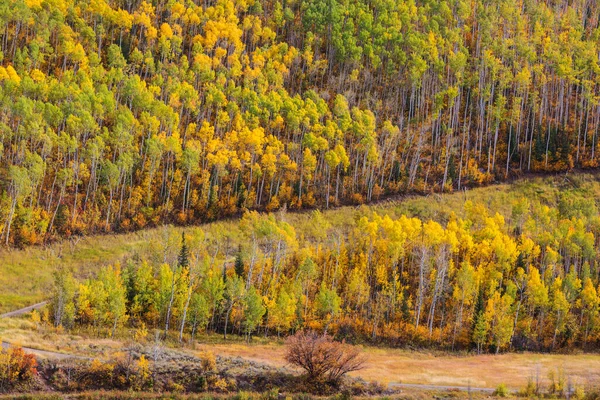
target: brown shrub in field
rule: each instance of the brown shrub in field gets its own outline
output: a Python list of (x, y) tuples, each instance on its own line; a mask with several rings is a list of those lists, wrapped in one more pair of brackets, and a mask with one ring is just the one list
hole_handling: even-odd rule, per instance
[(306, 371), (307, 375), (308, 381), (316, 385), (323, 384), (339, 385), (343, 376), (350, 372), (362, 369), (366, 360), (360, 353), (359, 349), (348, 344), (334, 341), (330, 336), (317, 334), (314, 330), (307, 332), (299, 332), (287, 339), (287, 349), (285, 355), (285, 359), (291, 364), (300, 367)]

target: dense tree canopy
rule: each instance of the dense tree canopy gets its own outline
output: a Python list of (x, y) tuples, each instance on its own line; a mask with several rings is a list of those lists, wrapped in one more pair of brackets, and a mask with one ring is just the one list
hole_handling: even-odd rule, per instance
[[(37, 244), (46, 238), (102, 230), (130, 230), (167, 221), (183, 224), (230, 215), (245, 208), (273, 210), (369, 201), (380, 196), (410, 190), (451, 190), (499, 179), (525, 171), (549, 171), (598, 166), (600, 12), (597, 1), (371, 0), (208, 0), (201, 2), (189, 0), (7, 0), (0, 4), (0, 240), (9, 245)], [(453, 245), (438, 245), (444, 258), (455, 252)]]
[(488, 209), (483, 204), (467, 201), (460, 217), (453, 212), (440, 219), (383, 214), (367, 208), (346, 216), (341, 224), (316, 210), (301, 224), (291, 224), (286, 213), (271, 215), (248, 211), (240, 221), (231, 222), (227, 230), (189, 229), (182, 241), (179, 231), (169, 231), (153, 244), (149, 255), (125, 259), (122, 265), (103, 268), (96, 276), (76, 285), (65, 272), (56, 274), (54, 294), (47, 320), (58, 325), (92, 327), (95, 333), (110, 335), (122, 327), (149, 328), (189, 341), (200, 331), (244, 334), (249, 339), (254, 334), (286, 335), (301, 329), (319, 330), (352, 341), (384, 342), (388, 344), (498, 352), (511, 349), (524, 350), (595, 349), (600, 343), (600, 290), (599, 257), (600, 219), (595, 203), (583, 202), (584, 195), (575, 190), (560, 193), (557, 208), (536, 200), (516, 199), (505, 216)]

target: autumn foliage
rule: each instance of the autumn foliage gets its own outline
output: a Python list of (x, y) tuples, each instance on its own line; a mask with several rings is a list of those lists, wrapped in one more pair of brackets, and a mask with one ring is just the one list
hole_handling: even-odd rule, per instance
[(130, 231), (163, 223), (190, 224), (237, 214), (245, 209), (274, 210), (361, 203), (408, 191), (452, 191), (531, 171), (555, 171), (598, 166), (600, 69), (598, 61), (598, 2), (586, 0), (475, 1), (455, 0), (416, 1), (264, 0), (150, 1), (132, 0), (4, 0), (0, 6), (0, 242), (10, 246), (23, 246), (61, 237), (105, 231)]
[(67, 272), (55, 274), (50, 320), (57, 326), (90, 329), (96, 335), (118, 335), (124, 329), (134, 329), (139, 340), (146, 341), (154, 329), (185, 342), (205, 331), (227, 335), (245, 335), (249, 342), (256, 335), (285, 336), (305, 328), (350, 341), (495, 353), (515, 350), (548, 351), (596, 348), (600, 342), (600, 290), (598, 276), (600, 226), (596, 206), (586, 201), (593, 191), (582, 181), (580, 190), (561, 190), (551, 202), (519, 197), (502, 206), (502, 214), (472, 200), (435, 220), (394, 213), (394, 209), (347, 209), (328, 213), (314, 212), (302, 215), (246, 213), (241, 219), (187, 230), (182, 239), (180, 228), (160, 230), (143, 255), (126, 258), (123, 263), (104, 267), (84, 281), (77, 282)]
[(37, 362), (35, 358), (32, 354), (25, 354), (22, 348), (12, 347), (11, 349), (0, 351), (0, 390), (8, 391), (19, 385), (26, 385), (30, 383), (37, 374)]

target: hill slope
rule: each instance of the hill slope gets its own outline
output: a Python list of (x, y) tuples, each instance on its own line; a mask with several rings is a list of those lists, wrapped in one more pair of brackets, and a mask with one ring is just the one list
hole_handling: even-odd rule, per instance
[(600, 125), (597, 1), (481, 0), (374, 1), (304, 0), (131, 1), (113, 0), (7, 0), (0, 5), (0, 189), (0, 238), (5, 244), (24, 245), (41, 242), (47, 237), (115, 230), (126, 231), (167, 222), (182, 224), (232, 215), (244, 207), (270, 210), (369, 201), (385, 194), (463, 188), (527, 171), (550, 171), (597, 165), (598, 129)]
[[(94, 236), (75, 242), (64, 241), (50, 246), (2, 253), (0, 260), (5, 267), (2, 286), (16, 288), (0, 298), (3, 309), (27, 301), (33, 303), (54, 294), (47, 320), (69, 327), (91, 325), (108, 334), (123, 326), (144, 326), (157, 329), (174, 328), (185, 338), (201, 329), (219, 332), (281, 334), (303, 327), (325, 329), (349, 340), (383, 342), (387, 344), (497, 351), (511, 349), (550, 350), (577, 348), (595, 349), (600, 339), (598, 248), (600, 225), (597, 201), (600, 185), (597, 174), (529, 179), (510, 185), (491, 186), (462, 193), (410, 198), (403, 201), (309, 213), (246, 214), (240, 220), (222, 221), (186, 230), (184, 247), (180, 228), (162, 228), (121, 235)], [(69, 279), (69, 270), (74, 272), (81, 285)], [(53, 280), (51, 265), (60, 271)]]

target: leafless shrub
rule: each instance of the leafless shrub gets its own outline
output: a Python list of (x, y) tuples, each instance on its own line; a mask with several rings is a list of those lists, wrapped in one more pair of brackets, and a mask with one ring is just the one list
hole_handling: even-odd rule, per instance
[(287, 347), (285, 358), (290, 364), (300, 367), (306, 371), (308, 379), (315, 383), (329, 383), (335, 385), (339, 385), (343, 376), (348, 373), (362, 369), (366, 360), (360, 353), (359, 349), (351, 345), (334, 341), (330, 336), (317, 334), (316, 332), (311, 331), (309, 332), (299, 332), (287, 339)]

